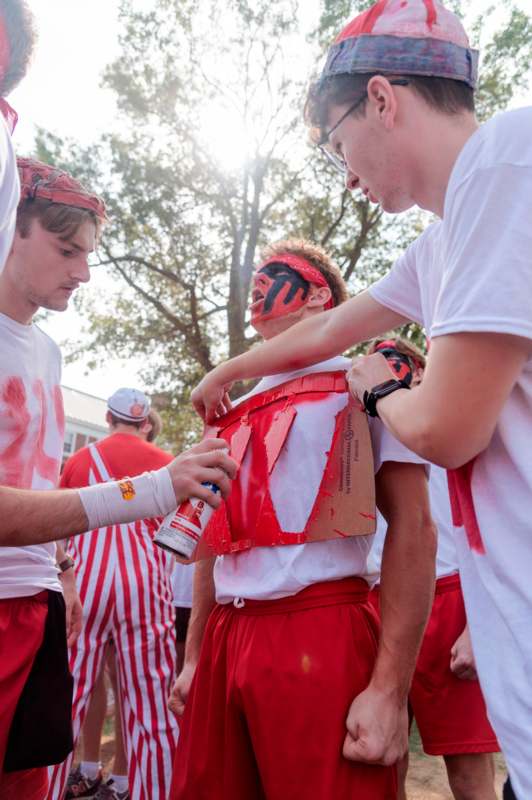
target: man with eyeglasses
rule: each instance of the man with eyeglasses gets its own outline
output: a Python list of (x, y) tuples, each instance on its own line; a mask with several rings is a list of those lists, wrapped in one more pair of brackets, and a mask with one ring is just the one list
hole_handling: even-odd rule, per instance
[[(346, 26), (330, 49), (322, 75), (309, 91), (305, 118), (316, 131), (316, 141), (326, 148), (342, 169), (349, 190), (359, 189), (389, 213), (398, 213), (417, 205), (440, 217), (406, 251), (386, 277), (344, 305), (218, 367), (202, 381), (192, 398), (198, 411), (209, 419), (228, 408), (227, 392), (233, 381), (303, 366), (338, 353), (350, 346), (411, 320), (423, 324), (433, 342), (423, 385), (411, 391), (397, 385), (380, 354), (356, 360), (351, 373), (351, 390), (405, 445), (432, 461), (449, 468), (455, 524), (464, 526), (456, 535), (461, 577), (479, 676), (492, 724), (506, 757), (517, 798), (532, 797), (532, 775), (529, 766), (532, 749), (532, 691), (529, 679), (532, 648), (529, 626), (532, 614), (530, 518), (532, 514), (532, 463), (527, 440), (532, 414), (531, 306), (532, 292), (530, 201), (532, 194), (532, 108), (504, 112), (480, 127), (473, 112), (478, 53), (470, 48), (462, 23), (437, 0), (381, 0)], [(404, 85), (391, 83), (397, 78), (409, 82)]]

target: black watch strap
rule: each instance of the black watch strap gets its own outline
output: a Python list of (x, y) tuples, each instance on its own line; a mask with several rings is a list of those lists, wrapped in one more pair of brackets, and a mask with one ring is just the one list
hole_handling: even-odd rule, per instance
[(62, 573), (75, 566), (75, 561), (70, 557), (66, 555), (63, 560), (57, 564), (58, 570)]
[(367, 414), (372, 417), (378, 417), (377, 404), (378, 400), (382, 399), (395, 391), (399, 389), (410, 389), (410, 386), (404, 380), (390, 379), (376, 386), (369, 392), (365, 391), (363, 397), (364, 408)]

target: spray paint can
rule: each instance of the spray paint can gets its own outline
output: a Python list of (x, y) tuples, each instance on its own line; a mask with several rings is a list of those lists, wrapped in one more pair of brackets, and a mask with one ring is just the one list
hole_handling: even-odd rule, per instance
[[(160, 547), (172, 553), (179, 560), (189, 562), (207, 525), (214, 510), (210, 505), (203, 500), (193, 497), (181, 503), (179, 507), (165, 517), (154, 537), (154, 542)], [(219, 486), (211, 483), (204, 483), (203, 485), (210, 489), (215, 494), (220, 492)]]

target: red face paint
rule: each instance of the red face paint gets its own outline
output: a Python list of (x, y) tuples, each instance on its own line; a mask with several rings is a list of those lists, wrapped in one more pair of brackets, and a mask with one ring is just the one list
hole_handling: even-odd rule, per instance
[(279, 318), (299, 310), (306, 304), (310, 287), (310, 283), (293, 269), (283, 263), (270, 263), (261, 268), (255, 275), (253, 281), (251, 312), (251, 323)]

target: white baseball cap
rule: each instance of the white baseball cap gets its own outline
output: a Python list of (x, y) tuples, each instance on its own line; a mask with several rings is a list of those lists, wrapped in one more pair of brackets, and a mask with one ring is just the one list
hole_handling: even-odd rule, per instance
[(151, 406), (151, 401), (144, 393), (139, 390), (131, 388), (120, 388), (108, 399), (107, 404), (108, 408), (114, 416), (129, 422), (139, 422), (147, 418), (149, 414)]

